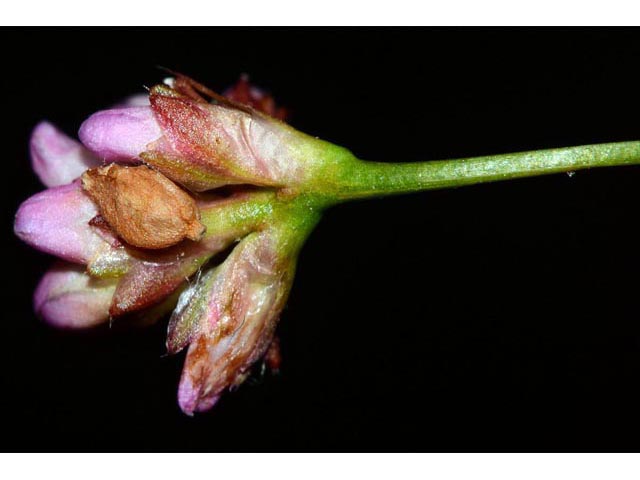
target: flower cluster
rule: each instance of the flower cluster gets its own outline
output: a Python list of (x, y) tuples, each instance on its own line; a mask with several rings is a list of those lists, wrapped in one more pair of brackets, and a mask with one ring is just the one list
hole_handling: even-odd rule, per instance
[[(188, 348), (177, 400), (186, 414), (210, 409), (225, 390), (242, 382), (255, 362), (262, 358), (279, 359), (274, 330), (290, 289), (299, 250), (319, 216), (307, 203), (291, 201), (298, 189), (323, 174), (323, 143), (296, 131), (281, 121), (287, 112), (275, 106), (272, 97), (249, 84), (245, 76), (222, 96), (179, 74), (151, 90), (148, 96), (135, 96), (115, 108), (95, 113), (81, 125), (78, 143), (45, 121), (36, 127), (30, 140), (33, 169), (48, 189), (24, 201), (17, 213), (13, 230), (25, 243), (61, 259), (42, 279), (35, 292), (34, 308), (49, 324), (66, 328), (88, 328), (112, 320), (141, 319), (150, 322), (171, 311), (167, 341), (169, 354)], [(211, 259), (231, 250), (221, 263)]]
[(277, 367), (280, 357), (274, 331), (290, 289), (299, 251), (325, 208), (348, 200), (458, 186), (590, 168), (640, 164), (640, 142), (624, 142), (515, 153), (463, 159), (405, 163), (362, 162), (345, 149), (297, 131), (282, 121), (287, 112), (276, 106), (272, 98), (242, 79), (223, 96), (180, 74), (150, 89), (148, 96), (130, 98), (116, 108), (95, 113), (81, 125), (78, 143), (45, 122), (37, 126), (31, 139), (31, 155), (34, 169), (48, 189), (23, 202), (16, 216), (14, 231), (24, 242), (62, 259), (41, 279), (34, 298), (35, 310), (52, 325), (70, 328), (90, 327), (111, 320), (150, 323), (170, 312), (166, 350), (171, 354), (188, 349), (178, 393), (179, 405), (186, 414), (210, 409), (226, 389), (240, 384), (260, 357)]

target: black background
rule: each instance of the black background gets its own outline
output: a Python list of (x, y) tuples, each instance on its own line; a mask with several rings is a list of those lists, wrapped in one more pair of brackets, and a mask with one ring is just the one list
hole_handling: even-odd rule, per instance
[(299, 129), (350, 148), (361, 158), (382, 161), (417, 161), (593, 143), (640, 139), (640, 30), (564, 29), (76, 29), (2, 30), (1, 120), (4, 210), (0, 421), (5, 450), (156, 451), (511, 451), (640, 450), (640, 306), (637, 293), (640, 262), (640, 167), (630, 167), (565, 174), (353, 203), (329, 210), (302, 252), (296, 282), (280, 325), (284, 362), (280, 376), (257, 377), (223, 399), (213, 411), (190, 418), (179, 412), (175, 396), (183, 356), (163, 357), (165, 322), (146, 330), (104, 329), (86, 333), (65, 333), (49, 328), (33, 316), (30, 295), (52, 259), (18, 242), (10, 227), (19, 203), (42, 188), (30, 170), (27, 145), (30, 131), (39, 120), (48, 119), (74, 135), (85, 116), (164, 78), (157, 64), (182, 71), (221, 91), (245, 72), (294, 112), (291, 123)]

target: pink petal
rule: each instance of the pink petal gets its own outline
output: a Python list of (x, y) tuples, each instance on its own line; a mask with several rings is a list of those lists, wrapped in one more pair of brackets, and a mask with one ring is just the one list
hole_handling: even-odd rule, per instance
[(32, 167), (42, 182), (49, 187), (67, 184), (79, 177), (88, 168), (98, 166), (102, 163), (90, 153), (78, 142), (72, 139), (48, 122), (44, 121), (38, 124), (33, 131), (30, 142), (30, 148)]
[(125, 161), (134, 162), (139, 161), (139, 154), (146, 150), (148, 144), (155, 141), (161, 137), (162, 133), (151, 107), (143, 106), (106, 110), (95, 113), (82, 124), (79, 131), (79, 138), (88, 149), (100, 158), (109, 161)]
[(109, 245), (88, 222), (98, 214), (95, 205), (83, 192), (78, 181), (71, 184), (55, 187), (36, 194), (21, 204), (16, 216), (14, 226), (14, 231), (17, 236), (26, 243), (42, 251), (52, 254), (69, 261), (79, 263), (87, 263), (102, 249)]
[(34, 294), (34, 307), (36, 312), (52, 325), (64, 328), (82, 328), (91, 327), (107, 321), (109, 317), (108, 311), (115, 288), (115, 280), (101, 280), (95, 279), (84, 273), (82, 267), (61, 262), (57, 263), (52, 269), (47, 272), (41, 280)]

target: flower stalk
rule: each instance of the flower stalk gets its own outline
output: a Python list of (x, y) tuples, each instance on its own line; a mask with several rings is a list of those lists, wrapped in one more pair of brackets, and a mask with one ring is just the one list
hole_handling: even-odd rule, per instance
[(334, 184), (323, 187), (334, 202), (339, 203), (353, 199), (378, 197), (396, 194), (415, 192), (483, 183), (593, 168), (640, 164), (640, 142), (632, 141), (532, 151), (447, 160), (405, 163), (384, 163), (363, 161), (354, 159), (352, 163), (344, 165)]

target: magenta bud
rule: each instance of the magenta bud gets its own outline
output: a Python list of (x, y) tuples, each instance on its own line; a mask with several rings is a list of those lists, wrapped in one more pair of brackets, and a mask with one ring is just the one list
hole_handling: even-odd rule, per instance
[(44, 252), (52, 254), (70, 262), (81, 263), (87, 263), (103, 248), (108, 244), (104, 239), (88, 222), (98, 214), (96, 208), (92, 201), (85, 195), (79, 183), (75, 183), (56, 187), (41, 192), (28, 199), (20, 206), (15, 218), (14, 231), (19, 238), (28, 244)]
[(93, 278), (86, 274), (81, 267), (63, 262), (59, 262), (43, 276), (34, 294), (34, 309), (48, 323), (54, 326), (64, 328), (88, 328), (106, 322), (109, 317), (109, 308), (115, 287), (116, 280), (102, 280)]
[(106, 110), (98, 112), (89, 117), (81, 126), (79, 132), (79, 137), (84, 146), (100, 158), (109, 161), (132, 162), (140, 161), (139, 154), (145, 151), (148, 145), (161, 137), (162, 133), (151, 108), (147, 106)]
[(30, 148), (32, 167), (44, 185), (51, 187), (67, 184), (78, 178), (86, 169), (101, 165), (100, 161), (96, 158), (79, 143), (66, 135), (49, 122), (43, 121), (38, 124), (33, 131), (30, 141)]

